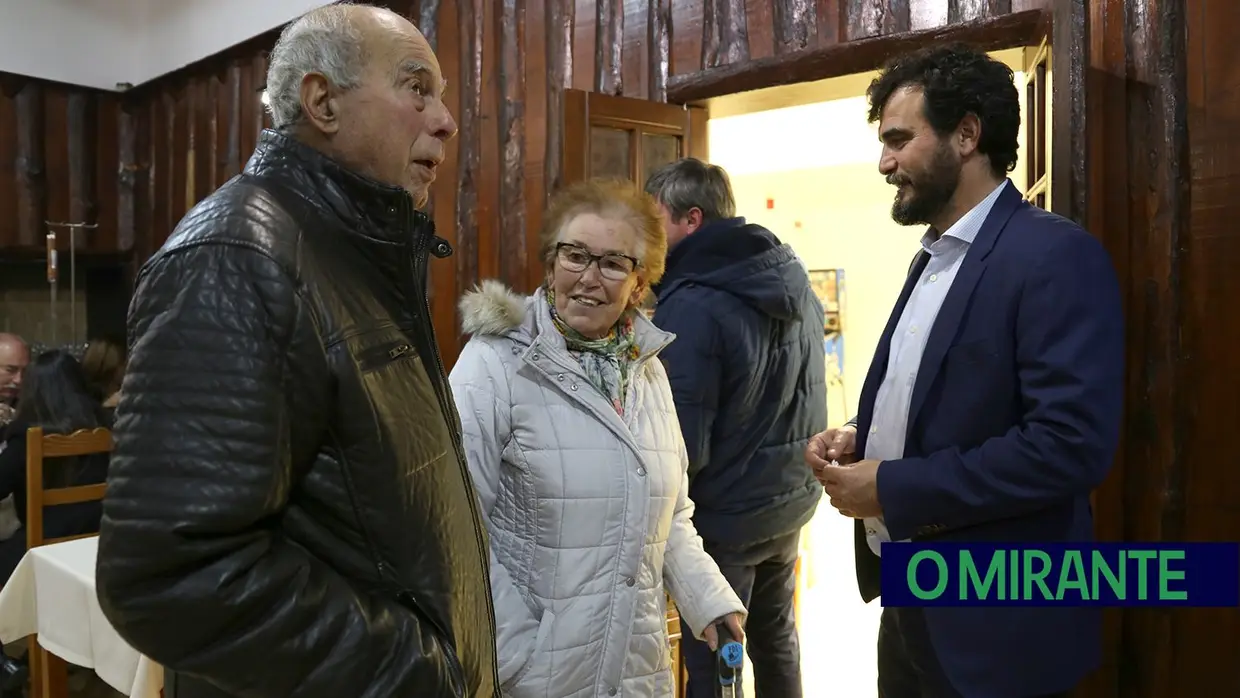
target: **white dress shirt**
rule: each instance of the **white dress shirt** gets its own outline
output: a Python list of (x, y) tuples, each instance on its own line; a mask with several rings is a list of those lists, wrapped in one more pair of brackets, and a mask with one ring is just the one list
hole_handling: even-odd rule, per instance
[[(865, 459), (884, 461), (903, 459), (910, 403), (926, 342), (942, 304), (968, 251), (1003, 189), (1011, 184), (1006, 180), (936, 239), (932, 230), (928, 230), (921, 239), (921, 244), (929, 259), (914, 287), (892, 336), (886, 371), (877, 393), (864, 455)], [(882, 518), (865, 518), (867, 543), (876, 555), (881, 555), (880, 544), (891, 540)]]

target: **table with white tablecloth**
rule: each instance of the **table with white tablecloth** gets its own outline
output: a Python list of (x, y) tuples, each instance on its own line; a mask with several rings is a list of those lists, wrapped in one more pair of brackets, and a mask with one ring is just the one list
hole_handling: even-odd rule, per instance
[(159, 698), (163, 683), (163, 668), (141, 655), (121, 638), (103, 615), (96, 597), (95, 572), (98, 537), (82, 539), (37, 547), (27, 552), (8, 582), (0, 591), (0, 640), (7, 645), (37, 633), (39, 643), (44, 649), (71, 664), (91, 669), (111, 687), (132, 698)]

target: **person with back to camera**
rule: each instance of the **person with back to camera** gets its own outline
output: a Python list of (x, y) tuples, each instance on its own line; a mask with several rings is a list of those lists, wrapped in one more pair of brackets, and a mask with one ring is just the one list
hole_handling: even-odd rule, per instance
[(499, 629), (498, 650), (502, 691), (512, 698), (566, 698), (573, 696), (672, 698), (674, 686), (667, 632), (665, 586), (694, 635), (717, 647), (719, 622), (740, 639), (744, 607), (703, 547), (692, 523), (693, 505), (687, 494), (687, 462), (667, 376), (657, 356), (675, 337), (656, 328), (638, 309), (643, 294), (663, 274), (666, 239), (654, 201), (631, 182), (586, 181), (553, 196), (539, 241), (546, 270), (545, 284), (529, 297), (517, 296), (492, 280), (460, 301), (464, 330), (471, 335), (450, 376), (463, 424), (467, 454), (491, 537), (491, 575)]
[[(1029, 204), (1006, 176), (1016, 165), (1021, 110), (1011, 68), (965, 45), (931, 47), (893, 60), (869, 86), (870, 121), (877, 121), (882, 150), (878, 169), (897, 190), (891, 217), (902, 225), (929, 225), (871, 364), (852, 424), (816, 435), (805, 457), (825, 487), (832, 506), (856, 521), (855, 549), (858, 584), (866, 602), (879, 596), (880, 554), (903, 541), (1058, 543), (1093, 539), (1090, 492), (1106, 478), (1118, 445), (1123, 402), (1124, 328), (1119, 283), (1103, 244), (1073, 222)], [(879, 698), (1065, 698), (1101, 660), (1101, 613), (1096, 607), (968, 607), (884, 608), (878, 636)]]

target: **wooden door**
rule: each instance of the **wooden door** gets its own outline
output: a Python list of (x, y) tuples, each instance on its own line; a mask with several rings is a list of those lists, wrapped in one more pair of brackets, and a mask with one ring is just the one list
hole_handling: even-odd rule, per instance
[(592, 177), (615, 177), (629, 179), (642, 184), (656, 168), (682, 157), (708, 158), (707, 109), (660, 103), (569, 89), (564, 92), (562, 183), (570, 183)]
[[(659, 103), (570, 89), (564, 91), (562, 184), (566, 184), (594, 177), (613, 177), (632, 180), (641, 185), (660, 166), (686, 156), (708, 160), (707, 113), (705, 108)], [(674, 603), (669, 596), (667, 624), (676, 696), (684, 696), (687, 676), (680, 647), (680, 629), (679, 616)]]
[(1049, 210), (1051, 199), (1051, 131), (1048, 127), (1048, 118), (1051, 113), (1051, 52), (1047, 38), (1043, 38), (1039, 46), (1025, 49), (1024, 71), (1025, 81), (1025, 113), (1022, 118), (1026, 133), (1025, 163), (1026, 173), (1025, 199), (1037, 206)]

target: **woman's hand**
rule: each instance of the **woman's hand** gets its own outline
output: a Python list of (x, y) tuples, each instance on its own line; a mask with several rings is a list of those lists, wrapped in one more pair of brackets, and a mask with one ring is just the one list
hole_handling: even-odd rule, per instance
[(737, 613), (732, 613), (717, 620), (705, 628), (703, 635), (706, 642), (712, 651), (717, 651), (719, 646), (718, 632), (716, 626), (720, 624), (724, 624), (730, 632), (734, 640), (743, 643), (744, 639), (744, 634), (741, 623), (741, 616)]

